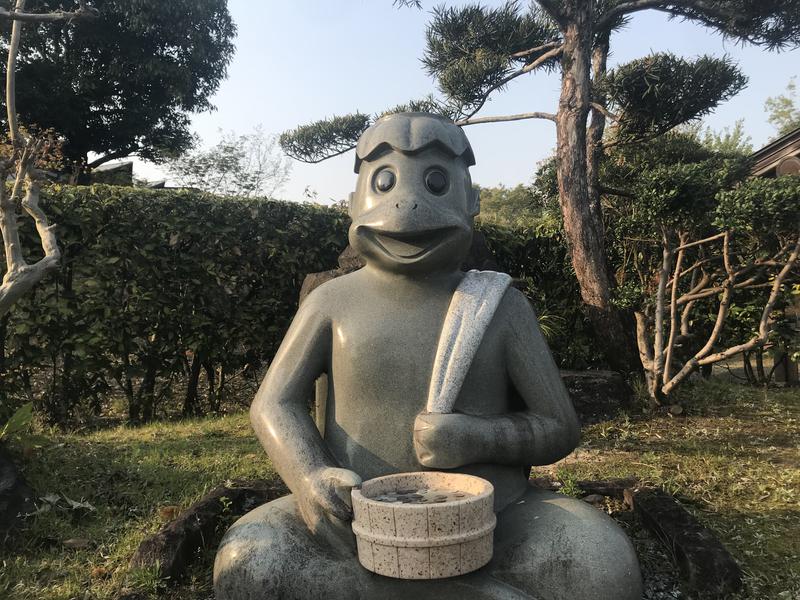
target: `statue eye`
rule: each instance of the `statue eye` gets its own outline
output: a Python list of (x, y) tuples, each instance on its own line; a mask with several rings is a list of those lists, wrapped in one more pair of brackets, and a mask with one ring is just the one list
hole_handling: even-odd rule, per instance
[(432, 193), (436, 195), (441, 195), (447, 190), (448, 184), (448, 178), (444, 171), (438, 168), (434, 168), (426, 172), (425, 177), (425, 187)]
[(375, 188), (380, 192), (386, 193), (394, 187), (396, 180), (395, 174), (389, 168), (384, 168), (376, 174), (374, 182)]

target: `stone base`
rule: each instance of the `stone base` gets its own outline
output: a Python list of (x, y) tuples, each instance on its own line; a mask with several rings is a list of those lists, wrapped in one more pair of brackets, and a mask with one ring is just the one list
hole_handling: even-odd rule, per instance
[(293, 496), (287, 496), (256, 509), (235, 523), (223, 538), (215, 562), (214, 583), (217, 600), (259, 600), (270, 598), (314, 600), (323, 598), (443, 600), (516, 599), (556, 600), (641, 600), (642, 589), (638, 563), (631, 542), (613, 520), (585, 502), (547, 491), (530, 488), (524, 496), (497, 515), (493, 558), (487, 566), (471, 574), (447, 579), (421, 581), (393, 579), (370, 573), (358, 563), (352, 536), (334, 546), (311, 534), (301, 520)]

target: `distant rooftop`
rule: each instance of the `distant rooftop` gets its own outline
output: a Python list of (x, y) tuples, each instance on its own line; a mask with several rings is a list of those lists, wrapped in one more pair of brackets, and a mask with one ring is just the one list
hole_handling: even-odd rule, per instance
[(780, 137), (751, 155), (754, 162), (752, 173), (754, 176), (769, 177), (791, 174), (800, 174), (800, 127)]

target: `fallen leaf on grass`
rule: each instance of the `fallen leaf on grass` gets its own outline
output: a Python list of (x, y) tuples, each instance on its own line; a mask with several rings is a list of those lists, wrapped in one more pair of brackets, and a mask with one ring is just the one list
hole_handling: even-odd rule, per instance
[(98, 566), (91, 569), (91, 577), (94, 579), (99, 579), (104, 578), (110, 575), (109, 571), (106, 567)]
[(169, 521), (176, 518), (180, 514), (181, 510), (179, 506), (175, 505), (171, 505), (158, 508), (158, 513), (160, 518), (165, 521)]

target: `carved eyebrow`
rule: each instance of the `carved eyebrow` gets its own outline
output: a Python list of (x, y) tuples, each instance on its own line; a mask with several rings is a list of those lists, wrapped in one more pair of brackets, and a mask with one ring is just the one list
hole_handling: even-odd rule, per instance
[(431, 149), (438, 149), (454, 159), (463, 156), (458, 154), (448, 145), (436, 139), (434, 139), (424, 145), (412, 148), (403, 148), (394, 146), (385, 141), (378, 144), (365, 156), (361, 158), (362, 161), (371, 162), (384, 155), (392, 151), (396, 151), (408, 155), (415, 155)]

